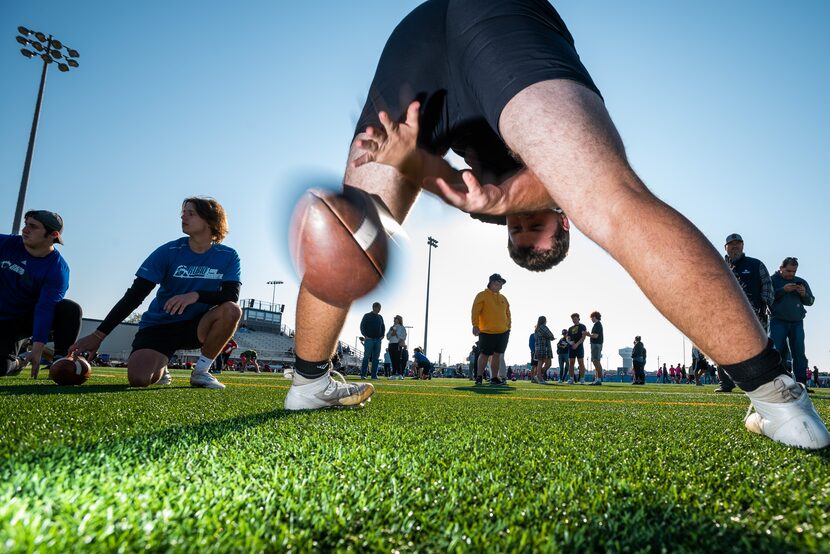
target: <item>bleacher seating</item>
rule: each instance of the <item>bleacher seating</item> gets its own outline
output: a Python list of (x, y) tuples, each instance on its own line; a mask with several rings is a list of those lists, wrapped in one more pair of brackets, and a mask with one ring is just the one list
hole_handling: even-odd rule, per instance
[[(241, 328), (233, 335), (238, 347), (232, 355), (233, 360), (238, 358), (239, 354), (246, 350), (256, 350), (260, 362), (267, 363), (273, 362), (284, 363), (293, 363), (295, 360), (293, 336), (283, 335), (265, 331), (255, 331), (245, 328)], [(360, 364), (362, 359), (362, 351), (354, 352), (354, 346), (349, 346), (349, 355), (344, 356), (343, 365), (355, 366)], [(199, 349), (190, 351), (179, 351), (178, 355), (186, 357), (198, 357), (200, 353)]]

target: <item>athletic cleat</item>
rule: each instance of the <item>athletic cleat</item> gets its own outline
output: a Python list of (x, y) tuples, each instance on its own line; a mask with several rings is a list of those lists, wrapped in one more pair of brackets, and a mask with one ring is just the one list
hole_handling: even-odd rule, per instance
[(172, 381), (172, 377), (170, 373), (168, 368), (165, 368), (163, 373), (159, 380), (155, 383), (158, 385), (171, 385)]
[(714, 392), (721, 393), (731, 393), (733, 389), (734, 388), (726, 388), (722, 386), (720, 386), (714, 390)]
[(190, 379), (190, 383), (192, 387), (215, 389), (224, 389), (225, 385), (220, 382), (212, 375), (206, 372), (194, 372), (191, 373)]
[(15, 376), (19, 374), (22, 370), (25, 364), (23, 360), (16, 357), (9, 357), (6, 361), (3, 376)]
[(591, 386), (597, 386), (602, 385), (602, 381), (596, 380), (594, 380), (591, 384)]
[(802, 385), (787, 375), (781, 375), (772, 382), (763, 385), (754, 391), (747, 393), (752, 402), (744, 421), (748, 431), (766, 436), (777, 442), (790, 446), (810, 450), (817, 450), (830, 446), (830, 433), (814, 407)]
[[(374, 386), (370, 383), (350, 383), (339, 373), (332, 370), (329, 374), (305, 385), (292, 384), (286, 397), (284, 406), (286, 410), (310, 410), (324, 408), (363, 405), (367, 402), (375, 391)], [(332, 375), (339, 377), (342, 381), (335, 380)]]
[(294, 376), (294, 370), (292, 369), (285, 369), (283, 373), (283, 377), (286, 379), (293, 380)]

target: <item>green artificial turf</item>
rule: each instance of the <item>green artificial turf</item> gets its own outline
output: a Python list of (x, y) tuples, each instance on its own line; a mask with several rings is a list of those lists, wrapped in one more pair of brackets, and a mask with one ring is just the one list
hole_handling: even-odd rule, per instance
[[(225, 390), (190, 389), (185, 372), (174, 372), (173, 386), (128, 389), (124, 370), (100, 368), (86, 385), (72, 389), (21, 377), (0, 379), (0, 549), (5, 552), (186, 551), (213, 552), (403, 551), (830, 552), (830, 452), (810, 453), (786, 448), (742, 430), (747, 401), (742, 394), (717, 395), (711, 386), (664, 385), (544, 386), (516, 383), (502, 389), (463, 380), (379, 381), (373, 401), (363, 409), (289, 413), (281, 409), (289, 382), (269, 375), (222, 374)], [(820, 390), (813, 398), (826, 422), (830, 417), (830, 393)]]

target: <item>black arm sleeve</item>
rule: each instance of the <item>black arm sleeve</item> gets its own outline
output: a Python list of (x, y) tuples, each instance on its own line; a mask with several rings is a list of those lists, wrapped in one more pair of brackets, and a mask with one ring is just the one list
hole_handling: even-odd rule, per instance
[(222, 283), (222, 287), (220, 291), (199, 291), (198, 293), (199, 297), (198, 302), (212, 305), (218, 305), (227, 302), (238, 302), (239, 299), (241, 283), (239, 282), (227, 281)]
[(103, 322), (96, 328), (103, 333), (108, 334), (138, 307), (156, 286), (153, 282), (141, 277), (136, 277), (131, 287), (127, 290), (122, 298), (111, 310)]

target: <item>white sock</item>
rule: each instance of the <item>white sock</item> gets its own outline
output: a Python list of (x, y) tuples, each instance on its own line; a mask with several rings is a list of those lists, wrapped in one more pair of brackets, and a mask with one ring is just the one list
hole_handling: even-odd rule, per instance
[(194, 372), (201, 373), (207, 373), (214, 361), (214, 360), (203, 355), (201, 355), (197, 361), (194, 368)]

